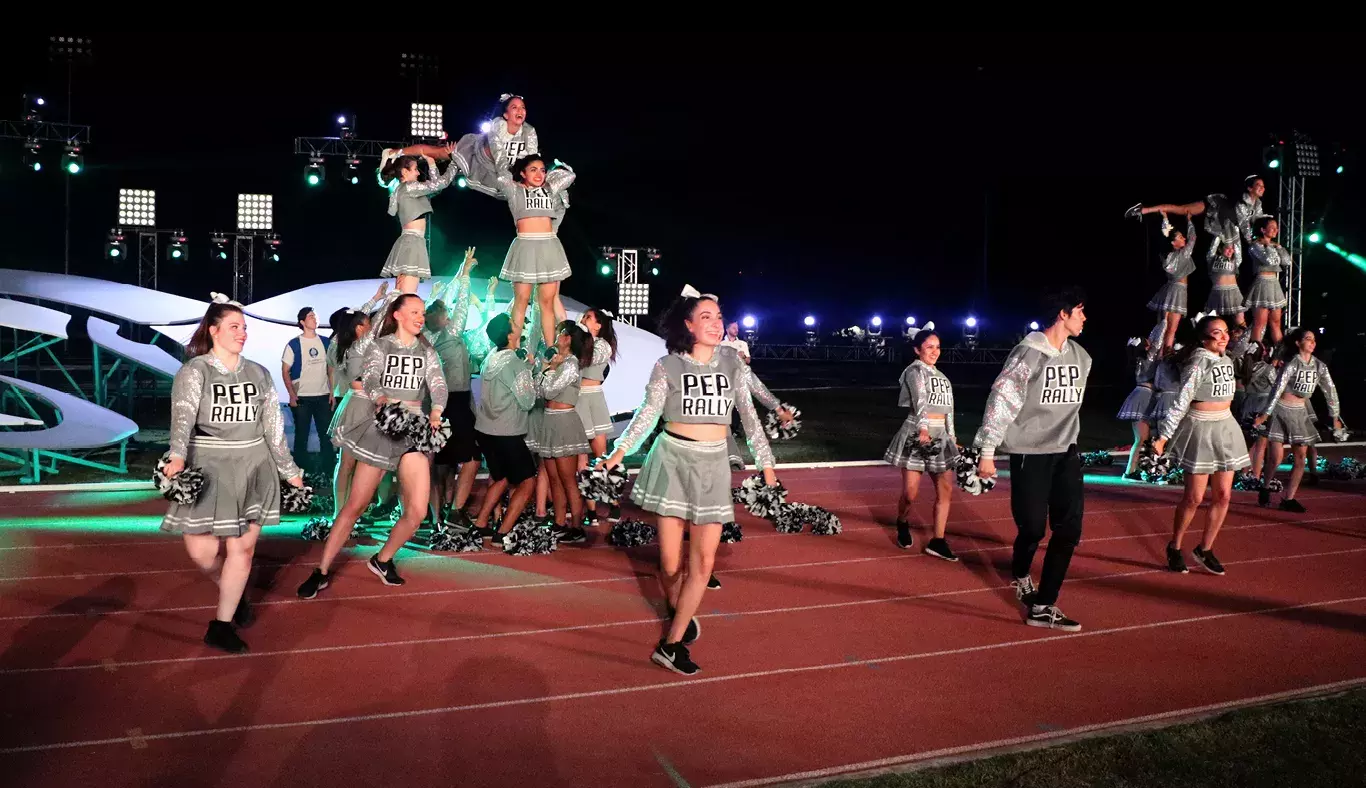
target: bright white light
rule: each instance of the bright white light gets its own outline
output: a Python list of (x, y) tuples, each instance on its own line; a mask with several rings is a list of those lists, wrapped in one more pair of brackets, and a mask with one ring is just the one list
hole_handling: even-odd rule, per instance
[(978, 323), (976, 318), (971, 316), (966, 319), (965, 323), (967, 327), (972, 328), (976, 327)]
[(45, 101), (43, 98), (39, 97), (36, 100), (36, 104), (39, 106), (43, 106), (45, 105)]
[(410, 124), (412, 136), (421, 138), (436, 139), (443, 137), (443, 106), (439, 104), (433, 104), (411, 103), (411, 120)]
[(347, 121), (347, 117), (344, 115), (339, 115), (337, 118), (337, 123), (340, 124), (345, 125)]
[(742, 320), (742, 325), (744, 328), (751, 329), (755, 327), (756, 323), (756, 319), (751, 315), (745, 315)]
[(155, 216), (155, 207), (156, 199), (154, 190), (132, 189), (119, 189), (119, 225), (154, 227), (156, 223)]
[(913, 316), (908, 316), (906, 319), (906, 323), (908, 326), (912, 326), (916, 325), (916, 318)]
[(804, 325), (807, 327), (812, 327), (816, 324), (816, 320), (814, 316), (809, 315), (804, 318)]
[(619, 283), (619, 290), (618, 313), (625, 316), (649, 315), (649, 283)]
[(874, 315), (871, 320), (871, 325), (874, 327), (882, 327), (882, 320), (880, 316)]
[(485, 121), (480, 124), (480, 130), (482, 133), (486, 133), (490, 131), (491, 127), (491, 123), (489, 121)]
[(1040, 327), (1038, 321), (1032, 321), (1029, 325), (1030, 329), (1034, 331), (1038, 331)]
[(238, 194), (237, 209), (237, 230), (273, 230), (273, 196), (268, 194)]

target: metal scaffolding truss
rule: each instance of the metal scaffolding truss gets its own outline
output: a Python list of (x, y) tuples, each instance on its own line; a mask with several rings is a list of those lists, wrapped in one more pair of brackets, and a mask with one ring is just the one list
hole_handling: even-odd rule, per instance
[(1283, 175), (1279, 180), (1279, 211), (1280, 237), (1291, 257), (1286, 272), (1286, 285), (1287, 303), (1283, 317), (1286, 330), (1301, 325), (1304, 246), (1304, 235), (1312, 230), (1305, 224), (1305, 175)]
[[(752, 359), (759, 360), (815, 361), (824, 362), (897, 362), (901, 358), (895, 343), (879, 343), (839, 344), (821, 344), (817, 345), (756, 343), (750, 345)], [(939, 363), (1003, 365), (1012, 348), (978, 348), (944, 348)]]
[(404, 143), (387, 141), (348, 139), (337, 137), (296, 137), (295, 142), (295, 154), (316, 157), (379, 158), (385, 148), (404, 148)]
[(86, 125), (40, 121), (24, 121), (0, 120), (0, 138), (8, 139), (35, 140), (42, 142), (59, 142), (79, 145), (88, 144), (90, 140), (90, 126)]

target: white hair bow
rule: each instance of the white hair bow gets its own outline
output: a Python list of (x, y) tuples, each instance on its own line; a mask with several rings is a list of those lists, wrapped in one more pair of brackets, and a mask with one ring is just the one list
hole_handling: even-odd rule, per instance
[(611, 311), (604, 309), (598, 309), (599, 313), (605, 316), (610, 319), (614, 319), (615, 315)]
[(504, 103), (514, 98), (524, 98), (517, 94), (508, 93), (504, 93), (500, 95), (499, 100), (500, 103)]
[(227, 295), (217, 292), (211, 292), (211, 302), (217, 304), (225, 304), (235, 306), (241, 308), (242, 304), (234, 300), (231, 300)]
[(1133, 347), (1138, 346), (1142, 344), (1142, 340), (1138, 337), (1131, 337), (1128, 341), (1128, 346)]
[(1191, 319), (1192, 324), (1198, 326), (1199, 322), (1206, 317), (1214, 313), (1207, 313), (1202, 311), (1196, 313)]
[(712, 300), (718, 300), (714, 294), (700, 292), (694, 288), (689, 284), (685, 284), (680, 295), (685, 298), (695, 298), (700, 299), (704, 298)]

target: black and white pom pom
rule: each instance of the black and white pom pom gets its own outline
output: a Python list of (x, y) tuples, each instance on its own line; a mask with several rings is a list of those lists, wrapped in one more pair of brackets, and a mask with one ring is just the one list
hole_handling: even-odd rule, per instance
[(312, 506), (314, 497), (314, 491), (312, 487), (305, 485), (297, 488), (285, 481), (281, 481), (281, 512), (295, 514), (308, 512)]
[(307, 541), (325, 541), (330, 533), (332, 525), (329, 519), (321, 517), (316, 517), (308, 520), (301, 529), (301, 537)]
[(1242, 426), (1246, 436), (1253, 440), (1260, 437), (1267, 437), (1269, 430), (1269, 421), (1265, 420), (1259, 425), (1256, 424), (1257, 414), (1248, 414), (1242, 421)]
[(1148, 478), (1164, 478), (1170, 476), (1172, 469), (1172, 457), (1166, 453), (1159, 455), (1154, 451), (1153, 442), (1150, 438), (1142, 444), (1138, 462), (1138, 469)]
[(978, 475), (978, 467), (980, 460), (980, 449), (970, 447), (963, 449), (955, 459), (953, 468), (958, 486), (967, 493), (974, 496), (989, 492), (995, 488), (995, 478), (983, 478)]
[(415, 414), (399, 403), (389, 403), (382, 406), (376, 411), (374, 421), (377, 428), (381, 433), (394, 440), (407, 441), (412, 431), (412, 418)]
[(548, 554), (557, 551), (558, 541), (555, 532), (547, 525), (538, 524), (528, 513), (524, 514), (504, 537), (503, 542), (504, 552), (509, 555), (523, 556)]
[(776, 411), (771, 411), (766, 415), (764, 428), (766, 434), (770, 440), (789, 440), (793, 438), (801, 431), (801, 411), (790, 404), (782, 403), (779, 410), (788, 411), (793, 418), (785, 424)]
[(478, 532), (468, 528), (453, 528), (442, 523), (432, 527), (428, 545), (431, 550), (441, 552), (474, 552), (483, 550), (483, 537)]
[(1345, 426), (1341, 428), (1334, 428), (1331, 433), (1333, 438), (1336, 442), (1346, 442), (1351, 435)]
[(154, 484), (163, 497), (174, 503), (182, 505), (192, 505), (197, 502), (205, 487), (206, 480), (201, 469), (196, 466), (185, 465), (175, 477), (167, 477), (164, 470), (171, 460), (169, 451), (160, 458), (155, 467), (153, 477)]
[(646, 545), (653, 543), (657, 537), (657, 531), (655, 527), (636, 519), (624, 519), (613, 524), (607, 538), (608, 543), (617, 547), (634, 547)]
[(732, 493), (733, 501), (742, 504), (750, 514), (760, 518), (768, 519), (777, 515), (780, 506), (786, 502), (787, 490), (780, 481), (774, 486), (767, 485), (762, 474), (755, 474), (745, 479), (739, 488), (733, 488)]
[(721, 543), (734, 543), (742, 541), (743, 537), (742, 527), (738, 523), (732, 522), (724, 523), (722, 528)]
[(778, 507), (778, 511), (772, 518), (776, 532), (787, 534), (798, 533), (803, 530), (807, 521), (805, 509), (807, 505), (798, 503), (783, 504)]
[(443, 449), (452, 434), (452, 428), (448, 419), (442, 418), (438, 429), (432, 429), (429, 419), (419, 419), (413, 427), (409, 437), (411, 445), (420, 452), (433, 454), (438, 453)]
[(1329, 474), (1333, 479), (1342, 480), (1352, 480), (1362, 478), (1366, 475), (1366, 467), (1359, 461), (1352, 457), (1344, 457), (1335, 464), (1330, 467)]
[(923, 461), (927, 462), (936, 458), (943, 452), (943, 438), (935, 438), (925, 445), (917, 441), (911, 447), (912, 454), (916, 456)]
[(1114, 458), (1107, 450), (1097, 450), (1097, 451), (1082, 453), (1079, 457), (1082, 467), (1106, 467), (1114, 465)]
[(1273, 478), (1264, 482), (1263, 485), (1266, 490), (1271, 493), (1279, 493), (1283, 491), (1284, 485), (1280, 479)]
[(1239, 491), (1258, 491), (1261, 487), (1261, 483), (1260, 479), (1252, 474), (1247, 469), (1236, 473), (1232, 488)]
[(627, 480), (627, 474), (624, 468), (618, 465), (608, 470), (603, 462), (599, 462), (593, 467), (577, 472), (576, 477), (581, 496), (586, 500), (608, 504), (621, 500)]

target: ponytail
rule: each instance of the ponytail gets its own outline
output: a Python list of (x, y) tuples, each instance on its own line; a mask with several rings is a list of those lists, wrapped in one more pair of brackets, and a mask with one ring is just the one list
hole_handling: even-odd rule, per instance
[(209, 307), (186, 346), (188, 359), (211, 352), (213, 344), (210, 328), (218, 326), (226, 315), (230, 313), (242, 314), (242, 310), (236, 305), (225, 303), (213, 303)]

